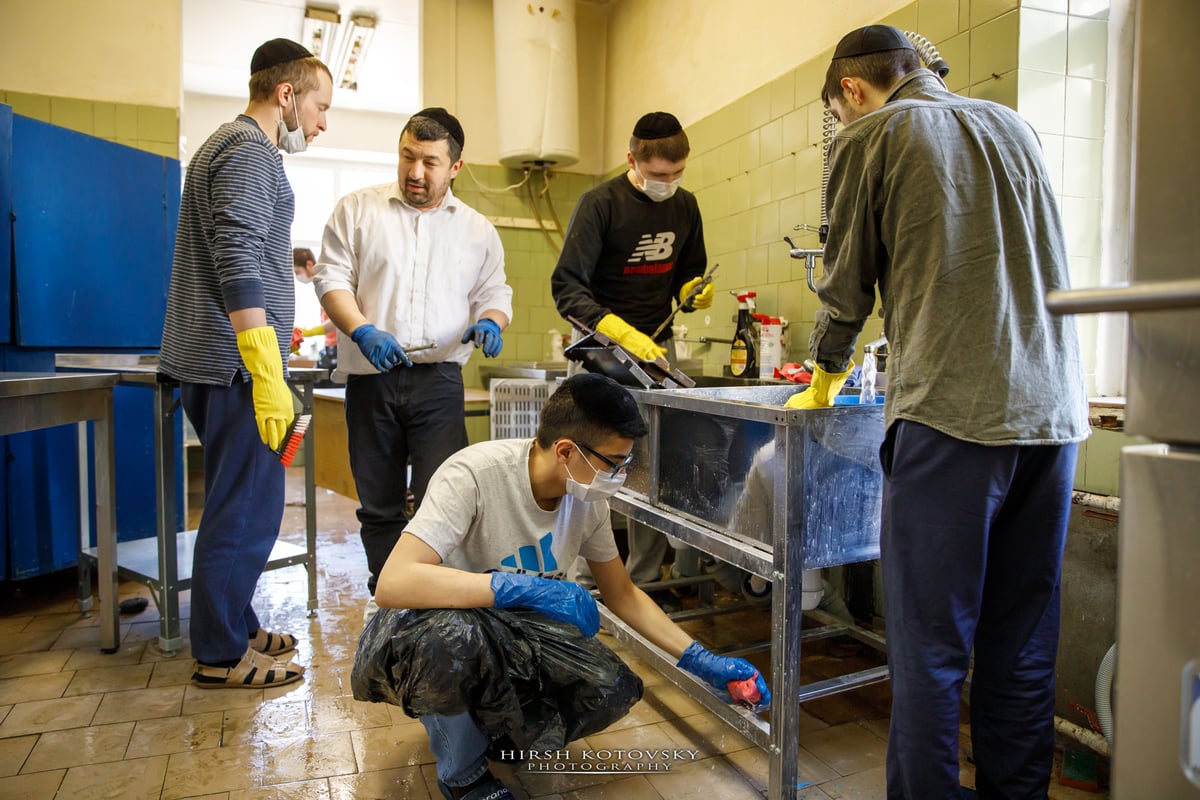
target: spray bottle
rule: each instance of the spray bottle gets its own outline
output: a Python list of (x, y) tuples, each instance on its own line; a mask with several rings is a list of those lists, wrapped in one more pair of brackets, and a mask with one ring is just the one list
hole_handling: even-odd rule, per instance
[(736, 326), (730, 353), (730, 370), (732, 375), (736, 377), (746, 376), (753, 377), (757, 375), (757, 349), (753, 328), (756, 292), (748, 291), (736, 294), (739, 305)]

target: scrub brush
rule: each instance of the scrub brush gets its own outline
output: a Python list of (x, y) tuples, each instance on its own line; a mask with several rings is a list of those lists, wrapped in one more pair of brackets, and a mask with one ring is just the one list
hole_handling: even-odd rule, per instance
[(295, 418), (287, 433), (281, 446), (276, 452), (280, 461), (285, 468), (290, 466), (309, 427), (312, 418), (312, 414), (301, 414)]

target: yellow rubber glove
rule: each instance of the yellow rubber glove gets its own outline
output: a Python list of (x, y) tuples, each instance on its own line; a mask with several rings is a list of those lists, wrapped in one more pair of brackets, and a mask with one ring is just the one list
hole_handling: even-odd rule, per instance
[(294, 411), (291, 393), (283, 377), (282, 363), (275, 330), (270, 325), (245, 330), (237, 333), (238, 348), (244, 363), (252, 378), (252, 392), (255, 416), (262, 441), (273, 450), (278, 450), (294, 417)]
[(325, 334), (325, 329), (323, 324), (301, 329), (302, 336), (307, 337), (312, 337)]
[(839, 373), (829, 373), (817, 365), (809, 388), (792, 396), (785, 404), (786, 407), (803, 409), (826, 408), (833, 405), (834, 398), (841, 390), (854, 367), (852, 360), (844, 371)]
[(607, 314), (596, 324), (596, 331), (605, 335), (612, 339), (628, 352), (641, 360), (651, 361), (664, 356), (666, 352), (665, 348), (656, 345), (650, 337), (635, 329), (624, 320), (615, 314)]
[[(714, 284), (710, 281), (691, 301), (690, 307), (694, 309), (707, 309), (712, 305), (714, 293)], [(679, 295), (679, 303), (683, 304), (689, 292), (703, 280), (703, 277), (698, 277), (689, 281), (682, 286)]]

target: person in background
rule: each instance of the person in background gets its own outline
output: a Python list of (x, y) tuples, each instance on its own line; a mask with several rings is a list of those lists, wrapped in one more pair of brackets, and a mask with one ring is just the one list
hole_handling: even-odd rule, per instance
[(216, 129), (189, 162), (181, 203), (158, 370), (181, 383), (182, 404), (203, 446), (206, 497), (193, 555), (190, 638), (197, 665), (191, 681), (199, 687), (261, 688), (291, 683), (303, 677), (300, 665), (274, 660), (296, 649), (296, 636), (263, 629), (250, 601), (277, 537), (284, 507), (284, 469), (277, 456), (294, 416), (293, 396), (285, 381), (288, 343), (293, 328), (294, 288), (288, 257), (295, 201), (279, 152), (300, 152), (325, 129), (333, 84), (328, 68), (300, 45), (287, 39), (274, 39), (257, 48), (252, 58), (247, 111)]
[[(652, 600), (632, 583), (615, 547), (607, 499), (623, 484), (635, 440), (648, 430), (630, 393), (607, 376), (584, 373), (569, 378), (553, 393), (542, 410), (536, 438), (481, 442), (450, 456), (434, 476), (425, 499), (384, 566), (375, 597), (381, 607), (411, 609), (524, 607), (578, 627), (581, 637), (593, 637), (600, 627), (596, 602), (584, 587), (566, 580), (565, 566), (586, 557), (607, 609), (678, 660), (678, 665), (723, 693), (731, 681), (753, 681), (759, 709), (770, 706), (770, 692), (759, 672), (747, 660), (713, 655), (670, 620)], [(512, 793), (489, 772), (486, 756), (490, 740), (469, 712), (452, 715), (426, 714), (420, 717), (435, 755), (439, 786), (448, 800), (512, 798)]]
[(824, 251), (825, 275), (816, 288), (822, 304), (809, 344), (817, 369), (811, 387), (788, 402), (796, 408), (827, 407), (841, 388), (858, 335), (873, 311), (878, 286), (891, 353), (885, 404), (886, 438), (880, 451), (884, 474), (881, 546), (893, 702), (887, 759), (887, 795), (891, 800), (959, 798), (959, 699), (974, 654), (969, 715), (979, 798), (1046, 798), (1053, 759), (1054, 671), (1059, 625), (1061, 568), (1077, 449), (1089, 430), (1081, 359), (1074, 320), (1046, 313), (1045, 293), (1068, 286), (1068, 267), (1059, 212), (1037, 137), (1025, 120), (1003, 105), (953, 95), (920, 61), (908, 39), (894, 27), (873, 25), (850, 32), (836, 46), (821, 96), (843, 125), (831, 147), (828, 201), (830, 228)]
[[(333, 370), (336, 366), (337, 333), (336, 328), (323, 308), (320, 309), (321, 325), (305, 328), (293, 328), (292, 353), (297, 352), (304, 338), (315, 336), (324, 336), (323, 346), (317, 364), (318, 368)], [(293, 248), (293, 267), (296, 280), (303, 284), (312, 284), (316, 259), (311, 248), (298, 248)]]
[[(407, 463), (412, 463), (411, 490), (418, 507), (434, 470), (451, 454), (467, 445), (462, 367), (476, 347), (489, 359), (500, 355), (503, 332), (512, 317), (512, 291), (506, 282), (502, 244), (493, 224), (454, 196), (450, 183), (462, 167), (464, 133), (459, 121), (442, 107), (419, 110), (404, 126), (399, 142), (398, 181), (353, 192), (338, 202), (326, 226), (314, 279), (319, 299), (340, 332), (336, 379), (347, 381), (345, 404), (351, 469), (361, 506), (357, 511), (370, 574), (367, 586), (373, 596), (378, 575), (406, 525)], [(406, 348), (426, 347), (409, 355)]]
[[(562, 251), (551, 277), (551, 290), (560, 315), (576, 319), (613, 340), (635, 357), (650, 361), (665, 355), (671, 329), (667, 328), (656, 342), (650, 336), (701, 280), (707, 263), (701, 215), (695, 196), (680, 185), (690, 150), (688, 137), (677, 119), (670, 113), (658, 111), (643, 115), (634, 127), (627, 154), (628, 171), (586, 192), (580, 199), (569, 222)], [(629, 571), (636, 584), (659, 580), (669, 540), (660, 532), (629, 521)], [(712, 305), (714, 286), (710, 281), (683, 311), (708, 308)], [(658, 592), (655, 598), (673, 608), (677, 604), (669, 592)], [(589, 582), (586, 570), (581, 564), (579, 580)]]

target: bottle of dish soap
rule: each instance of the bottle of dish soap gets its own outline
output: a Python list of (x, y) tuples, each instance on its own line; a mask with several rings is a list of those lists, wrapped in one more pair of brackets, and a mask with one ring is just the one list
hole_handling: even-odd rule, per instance
[(732, 375), (736, 377), (746, 376), (753, 377), (757, 374), (757, 349), (753, 328), (756, 292), (749, 291), (736, 294), (739, 303), (736, 328), (730, 353), (730, 370)]

